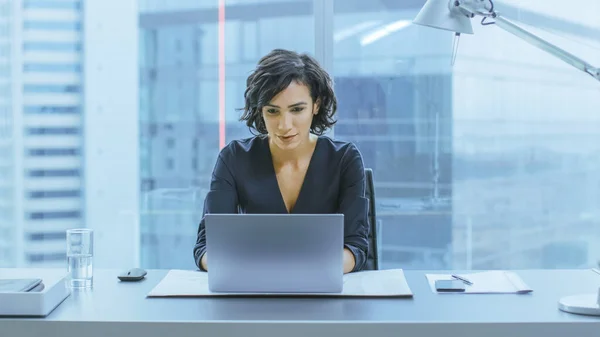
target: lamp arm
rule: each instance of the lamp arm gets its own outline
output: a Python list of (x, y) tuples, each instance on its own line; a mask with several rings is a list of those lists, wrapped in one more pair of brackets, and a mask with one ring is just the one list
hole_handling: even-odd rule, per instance
[[(470, 13), (471, 18), (476, 15), (483, 16), (484, 18), (493, 18), (496, 25), (508, 32), (560, 59), (574, 67), (590, 75), (600, 82), (600, 68), (595, 67), (578, 57), (543, 39), (528, 31), (500, 15), (496, 12), (486, 6), (482, 9), (472, 7), (468, 4), (472, 1), (467, 0), (465, 1), (454, 1), (455, 5), (465, 14)], [(481, 0), (474, 1), (481, 3)]]
[(552, 44), (529, 32), (501, 16), (498, 15), (494, 18), (497, 26), (537, 47), (558, 58), (578, 69), (585, 72), (600, 81), (600, 69), (594, 67), (585, 61), (574, 55)]

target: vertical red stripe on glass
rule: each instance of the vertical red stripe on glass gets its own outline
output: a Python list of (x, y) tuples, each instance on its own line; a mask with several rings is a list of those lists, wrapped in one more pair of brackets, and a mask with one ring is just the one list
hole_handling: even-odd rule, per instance
[(225, 0), (218, 0), (218, 54), (219, 100), (219, 149), (222, 149), (225, 145), (225, 128), (226, 124), (225, 113)]

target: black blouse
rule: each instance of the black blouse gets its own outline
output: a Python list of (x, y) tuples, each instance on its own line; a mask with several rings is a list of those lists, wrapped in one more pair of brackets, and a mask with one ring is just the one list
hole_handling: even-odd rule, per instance
[[(367, 259), (368, 243), (368, 201), (365, 197), (365, 177), (362, 157), (356, 146), (351, 143), (333, 140), (325, 136), (319, 136), (296, 202), (290, 213), (303, 214), (344, 214), (344, 246), (352, 252), (355, 258), (355, 271), (362, 270)], [(288, 213), (277, 181), (267, 137), (257, 136), (249, 139), (231, 141), (219, 154), (212, 175), (209, 191), (204, 202), (204, 215), (210, 213), (253, 213), (257, 214)], [(197, 239), (193, 252), (196, 264), (202, 271), (201, 258), (207, 249), (203, 217), (199, 224)]]

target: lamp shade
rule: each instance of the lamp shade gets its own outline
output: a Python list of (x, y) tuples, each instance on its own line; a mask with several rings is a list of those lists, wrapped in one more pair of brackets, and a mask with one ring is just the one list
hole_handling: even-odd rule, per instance
[(416, 17), (413, 22), (415, 24), (466, 34), (473, 34), (473, 30), (470, 18), (455, 11), (451, 11), (450, 6), (453, 0), (428, 0)]

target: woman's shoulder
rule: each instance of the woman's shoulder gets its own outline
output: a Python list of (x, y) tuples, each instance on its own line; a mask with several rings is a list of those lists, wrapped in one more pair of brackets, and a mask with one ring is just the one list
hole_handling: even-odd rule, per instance
[(360, 155), (360, 152), (355, 144), (351, 142), (333, 139), (327, 136), (319, 136), (321, 142), (326, 149), (329, 156), (336, 156), (343, 157), (349, 155), (357, 154)]
[(336, 140), (326, 137), (321, 136), (320, 138), (322, 145), (326, 150), (322, 152), (330, 166), (334, 166), (338, 168), (343, 176), (349, 179), (353, 180), (364, 175), (364, 164), (362, 156), (358, 148), (354, 143), (347, 141)]
[(263, 136), (255, 136), (247, 138), (239, 139), (230, 141), (220, 152), (220, 156), (224, 161), (229, 162), (234, 160), (238, 161), (246, 159), (250, 159), (252, 156), (263, 148), (265, 143), (265, 140)]

